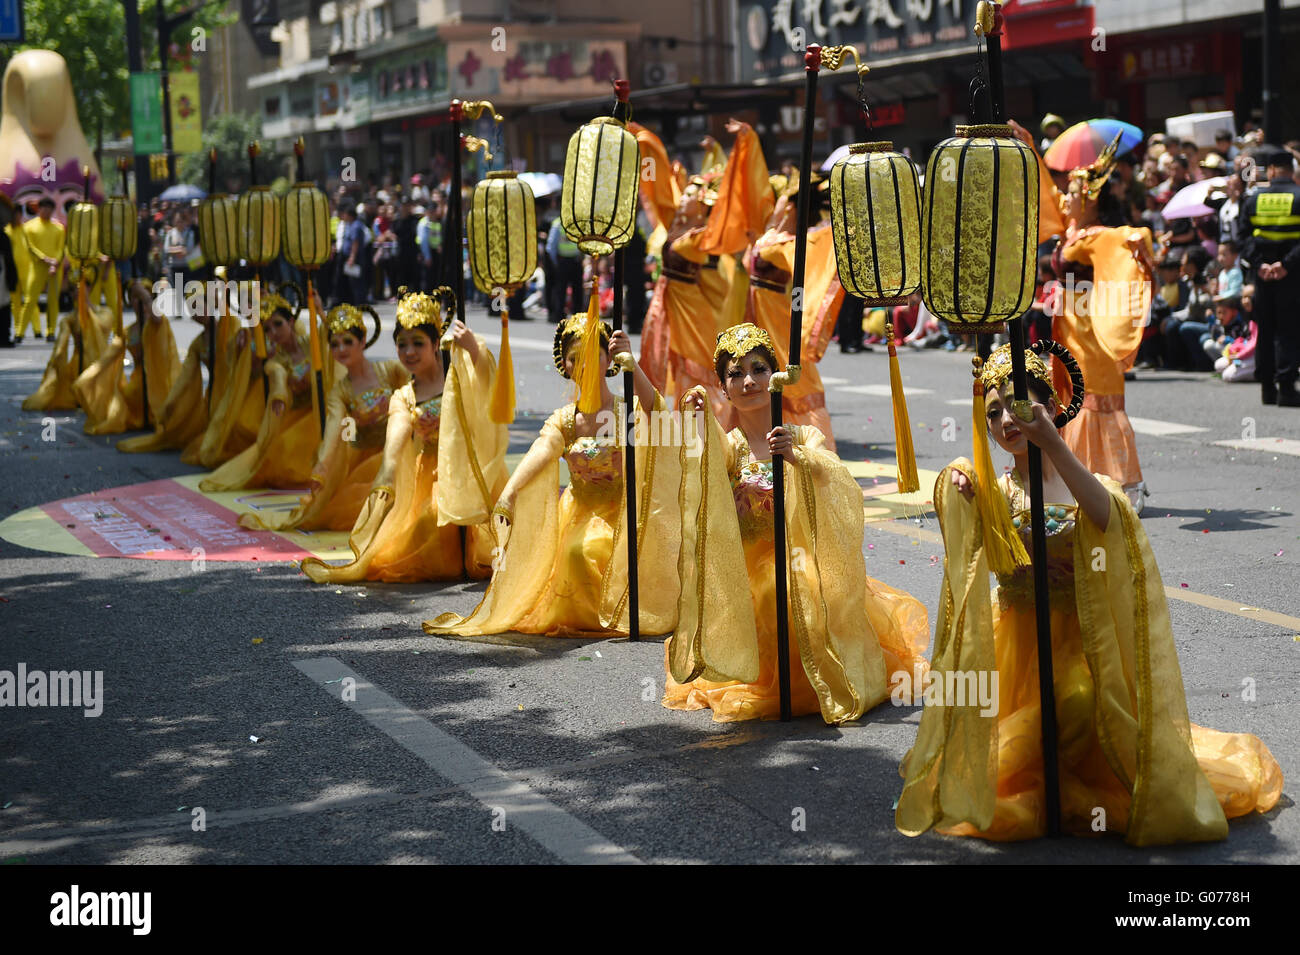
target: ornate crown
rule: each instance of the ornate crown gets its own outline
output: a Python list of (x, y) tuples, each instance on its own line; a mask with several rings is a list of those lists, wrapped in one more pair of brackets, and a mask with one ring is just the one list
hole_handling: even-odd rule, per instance
[(410, 329), (422, 325), (431, 325), (438, 331), (437, 338), (441, 338), (444, 328), (442, 317), (444, 301), (454, 302), (454, 293), (449, 287), (439, 286), (432, 295), (422, 292), (411, 292), (405, 286), (399, 289), (399, 301), (396, 314), (396, 321), (400, 327)]
[(285, 297), (274, 291), (268, 291), (260, 294), (260, 309), (261, 321), (268, 321), (276, 311), (282, 311), (296, 318), (296, 309)]
[(718, 336), (714, 356), (715, 363), (724, 354), (736, 359), (740, 358), (759, 347), (765, 347), (775, 361), (776, 351), (768, 332), (751, 323), (744, 323), (728, 328)]
[[(992, 352), (983, 365), (980, 375), (986, 394), (1001, 390), (1012, 373), (1012, 354), (1010, 345), (1003, 345)], [(1050, 371), (1041, 357), (1032, 350), (1026, 349), (1025, 354), (1026, 373), (1037, 378), (1055, 393), (1055, 388)]]
[[(1033, 343), (1025, 352), (1025, 366), (1027, 375), (1032, 375), (1048, 387), (1058, 407), (1054, 420), (1056, 427), (1060, 428), (1076, 417), (1081, 409), (1085, 395), (1085, 387), (1081, 369), (1073, 355), (1062, 344), (1052, 341), (1041, 340)], [(1012, 355), (1010, 345), (1005, 345), (993, 351), (978, 373), (985, 394), (1002, 389), (1012, 372)], [(1071, 380), (1071, 391), (1068, 405), (1062, 401), (1054, 383), (1049, 368), (1040, 354), (1045, 351), (1062, 360)]]
[(1078, 181), (1089, 200), (1095, 200), (1112, 173), (1117, 159), (1117, 152), (1122, 134), (1117, 133), (1113, 141), (1106, 147), (1092, 164), (1072, 170), (1069, 174), (1070, 181)]
[[(380, 321), (375, 310), (368, 306), (359, 306), (345, 303), (337, 306), (328, 313), (325, 319), (330, 336), (346, 333), (355, 328), (361, 328), (363, 343), (368, 347), (378, 338), (380, 331)], [(365, 337), (366, 317), (371, 319), (375, 331), (367, 341)]]
[[(571, 315), (558, 323), (554, 337), (553, 350), (553, 358), (555, 366), (562, 376), (569, 377), (565, 369), (564, 356), (564, 338), (569, 335), (581, 336), (588, 314), (584, 312)], [(600, 324), (600, 336), (603, 344), (607, 345), (612, 335), (612, 325), (602, 320)], [(618, 373), (619, 369), (612, 364), (605, 373), (607, 377), (615, 377)]]

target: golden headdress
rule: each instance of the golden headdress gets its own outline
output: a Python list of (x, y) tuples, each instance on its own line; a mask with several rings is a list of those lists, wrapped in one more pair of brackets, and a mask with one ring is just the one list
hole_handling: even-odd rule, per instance
[(719, 177), (712, 172), (691, 177), (682, 195), (683, 199), (692, 197), (697, 198), (704, 206), (711, 207), (715, 204), (718, 197), (717, 182)]
[(1117, 159), (1117, 152), (1122, 133), (1117, 133), (1113, 141), (1106, 147), (1092, 164), (1074, 169), (1068, 174), (1071, 182), (1078, 181), (1083, 189), (1082, 193), (1089, 201), (1095, 201), (1112, 173)]
[[(362, 329), (362, 341), (367, 348), (378, 339), (380, 332), (380, 321), (377, 313), (371, 306), (359, 306), (343, 303), (330, 310), (326, 317), (326, 325), (331, 336), (346, 333), (355, 328)], [(374, 331), (368, 341), (365, 337), (365, 321), (367, 316), (372, 320)]]
[[(1021, 537), (1012, 523), (1010, 513), (997, 486), (987, 439), (986, 394), (1002, 389), (1012, 373), (1012, 353), (1009, 344), (995, 350), (986, 362), (977, 357), (972, 360), (974, 379), (972, 412), (973, 456), (976, 501), (981, 517), (985, 549), (988, 556), (990, 569), (999, 576), (1008, 576), (1018, 567), (1028, 566), (1031, 562)], [(1047, 385), (1058, 405), (1062, 404), (1052, 381), (1051, 374), (1040, 353), (1048, 350), (1065, 364), (1071, 379), (1072, 391), (1069, 406), (1055, 415), (1055, 426), (1061, 428), (1078, 413), (1082, 406), (1084, 395), (1083, 378), (1077, 362), (1065, 347), (1056, 342), (1040, 341), (1025, 351), (1025, 372)]]
[(777, 352), (768, 333), (763, 329), (751, 323), (742, 323), (728, 328), (718, 335), (714, 356), (715, 363), (725, 354), (737, 360), (760, 346), (765, 348), (775, 363)]
[(446, 326), (443, 317), (445, 303), (448, 307), (448, 315), (454, 306), (455, 298), (454, 292), (447, 286), (439, 286), (432, 295), (422, 292), (412, 292), (405, 287), (399, 289), (399, 299), (396, 315), (396, 321), (400, 327), (410, 329), (423, 325), (430, 325), (436, 328), (440, 339)]
[[(559, 323), (554, 336), (553, 359), (557, 369), (565, 378), (569, 377), (565, 370), (563, 344), (566, 337), (572, 335), (581, 336), (586, 326), (587, 312), (571, 315)], [(611, 323), (600, 321), (599, 336), (601, 343), (607, 345), (612, 333)], [(606, 377), (613, 377), (618, 374), (618, 369), (611, 365), (606, 373)]]
[(260, 314), (262, 322), (268, 321), (276, 311), (283, 311), (289, 314), (292, 321), (296, 314), (297, 310), (285, 297), (274, 291), (267, 291), (260, 294)]
[[(553, 355), (556, 367), (564, 377), (569, 378), (564, 361), (564, 343), (567, 336), (576, 336), (578, 345), (574, 361), (573, 375), (578, 391), (575, 401), (578, 410), (585, 414), (593, 414), (601, 408), (602, 400), (600, 385), (600, 355), (607, 347), (612, 335), (612, 325), (601, 320), (597, 281), (593, 278), (588, 310), (584, 313), (575, 314), (558, 323), (554, 340)], [(612, 377), (618, 373), (617, 367), (612, 361), (605, 371), (605, 377)]]

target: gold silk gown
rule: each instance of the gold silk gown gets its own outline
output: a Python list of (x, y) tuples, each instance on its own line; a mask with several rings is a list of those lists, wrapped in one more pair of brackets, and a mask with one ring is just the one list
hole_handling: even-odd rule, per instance
[(315, 558), (306, 558), (300, 567), (315, 583), (360, 581), (413, 582), (489, 577), (495, 542), (489, 510), (505, 483), (505, 452), (508, 442), (507, 427), (489, 421), (486, 411), (496, 372), (495, 358), (480, 339), (478, 363), (471, 362), (463, 348), (453, 348), (452, 369), (442, 394), (417, 402), (412, 381), (395, 390), (390, 398), (381, 464), (348, 539), (354, 560), (344, 565), (329, 565)]
[(38, 387), (22, 404), (23, 410), (74, 410), (80, 406), (72, 387), (79, 376), (99, 359), (116, 327), (116, 320), (110, 308), (91, 306), (88, 294), (77, 288), (77, 309), (59, 319), (54, 346)]
[[(755, 461), (739, 429), (725, 435), (714, 421), (708, 447), (698, 459), (683, 460), (681, 578), (678, 628), (664, 650), (667, 674), (663, 706), (682, 710), (710, 708), (715, 722), (777, 718), (780, 714), (776, 620), (773, 461)], [(855, 720), (888, 697), (893, 674), (924, 672), (929, 630), (925, 606), (909, 594), (866, 576), (862, 548), (864, 526), (861, 490), (815, 428), (795, 426), (795, 452), (787, 467), (786, 495), (788, 535), (791, 702), (794, 715), (819, 713), (828, 724)], [(733, 572), (742, 556), (747, 575)]]
[[(570, 403), (552, 414), (506, 486), (516, 495), (508, 539), (498, 553), (494, 574), (480, 604), (466, 617), (447, 612), (424, 624), (425, 633), (447, 637), (493, 634), (509, 631), (557, 636), (607, 635), (628, 630), (626, 541), (623, 455), (613, 436), (581, 437), (575, 433), (575, 406)], [(660, 518), (675, 492), (672, 454), (650, 445), (637, 451), (640, 632), (659, 635), (673, 629), (677, 586), (672, 567), (676, 557), (676, 532)], [(571, 484), (559, 494), (559, 462), (562, 457), (569, 467)], [(656, 399), (655, 410), (664, 411), (663, 399)]]
[(191, 342), (184, 360), (170, 390), (159, 407), (151, 403), (151, 417), (155, 425), (154, 433), (121, 439), (117, 444), (117, 450), (127, 453), (141, 453), (168, 450), (181, 450), (201, 436), (207, 425), (207, 404), (203, 386), (202, 370), (208, 354), (209, 331), (205, 329), (202, 334)]
[[(817, 366), (832, 336), (844, 292), (838, 283), (831, 228), (819, 225), (808, 232), (805, 267), (805, 309), (801, 329), (801, 376), (797, 383), (786, 386), (782, 393), (783, 416), (787, 424), (811, 425), (821, 431), (830, 450), (836, 447), (826, 406), (824, 387)], [(795, 235), (769, 228), (749, 249), (744, 260), (749, 276), (749, 293), (745, 319), (768, 332), (776, 348), (779, 367), (785, 369), (789, 360), (791, 287), (795, 248)]]
[[(266, 406), (255, 443), (227, 461), (199, 483), (204, 492), (236, 490), (247, 488), (299, 488), (307, 486), (322, 437), (319, 414), (316, 410), (315, 381), (309, 358), (310, 343), (306, 336), (298, 336), (299, 355), (275, 354), (263, 366), (270, 386)], [(331, 357), (322, 371), (327, 396), (346, 373)], [(284, 401), (283, 413), (277, 416), (271, 408), (276, 400)]]
[(182, 463), (214, 469), (256, 443), (267, 404), (266, 395), (268, 388), (263, 385), (263, 375), (254, 373), (254, 347), (251, 340), (252, 330), (248, 330), (248, 340), (241, 346), (237, 337), (241, 330), (238, 315), (225, 315), (219, 320), (217, 337), (215, 383), (212, 391), (212, 405), (204, 432), (186, 446), (181, 456)]
[[(180, 372), (180, 364), (174, 337), (168, 319), (147, 317), (145, 321), (142, 348), (140, 322), (132, 323), (126, 330), (127, 343), (115, 335), (98, 359), (77, 378), (71, 387), (86, 416), (84, 431), (88, 434), (116, 434), (146, 427), (143, 402), (144, 388), (147, 384), (150, 420), (155, 420)], [(133, 369), (128, 379), (124, 373), (125, 358), (128, 346), (133, 357)]]
[[(342, 374), (327, 398), (325, 436), (310, 478), (320, 488), (303, 496), (296, 507), (286, 513), (242, 514), (238, 523), (245, 528), (271, 530), (307, 529), (351, 530), (367, 499), (382, 462), (390, 400), (395, 391), (411, 381), (410, 375), (398, 360), (387, 360), (371, 364), (379, 385), (355, 393), (348, 375)], [(345, 422), (349, 418), (355, 431), (352, 439), (344, 438)]]
[[(1052, 661), (1057, 713), (1062, 828), (1072, 834), (1093, 835), (1097, 820), (1135, 846), (1218, 840), (1228, 836), (1227, 818), (1269, 810), (1277, 803), (1283, 784), (1281, 769), (1263, 742), (1251, 734), (1219, 732), (1190, 723), (1162, 582), (1142, 525), (1116, 482), (1101, 476), (1111, 498), (1109, 523), (1103, 531), (1074, 505), (1047, 505)], [(991, 593), (977, 507), (950, 485), (951, 469), (960, 469), (974, 482), (974, 469), (962, 458), (938, 475), (934, 495), (945, 544), (945, 577), (931, 665), (936, 682), (953, 672), (997, 672), (997, 716), (981, 716), (979, 707), (926, 702), (915, 744), (899, 768), (906, 781), (897, 805), (896, 824), (901, 833), (917, 835), (929, 829), (1002, 841), (1041, 837), (1046, 831), (1032, 569), (1020, 570)], [(1022, 534), (1029, 537), (1029, 520), (1020, 479), (1009, 477), (999, 483)]]

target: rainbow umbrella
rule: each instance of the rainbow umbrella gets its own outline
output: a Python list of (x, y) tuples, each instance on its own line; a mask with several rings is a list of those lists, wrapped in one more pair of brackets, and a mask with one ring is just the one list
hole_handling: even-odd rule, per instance
[(1116, 135), (1120, 134), (1119, 156), (1143, 142), (1143, 132), (1135, 125), (1112, 119), (1092, 119), (1076, 124), (1063, 132), (1046, 151), (1043, 158), (1050, 169), (1065, 172), (1092, 164), (1104, 149), (1113, 141)]

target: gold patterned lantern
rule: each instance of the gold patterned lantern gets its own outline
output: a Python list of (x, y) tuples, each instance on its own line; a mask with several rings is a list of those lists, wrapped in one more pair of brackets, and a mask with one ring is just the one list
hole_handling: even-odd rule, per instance
[(83, 175), (85, 182), (82, 201), (75, 204), (67, 214), (66, 231), (66, 252), (69, 258), (84, 263), (99, 256), (98, 228), (98, 207), (89, 200), (89, 166), (83, 166)]
[(960, 334), (1000, 332), (1007, 321), (1021, 317), (1030, 307), (1034, 299), (1038, 235), (1039, 187), (1037, 160), (1031, 148), (1019, 140), (1007, 125), (958, 126), (954, 137), (941, 142), (929, 158), (924, 187), (922, 284), (925, 306), (935, 317), (956, 327)]
[(480, 291), (490, 294), (495, 287), (511, 292), (529, 280), (537, 269), (537, 233), (535, 201), (531, 188), (512, 171), (492, 171), (474, 187), (468, 219), (469, 258), (474, 283)]
[(300, 181), (293, 186), (283, 200), (283, 247), (285, 258), (297, 268), (313, 269), (322, 266), (330, 257), (332, 246), (329, 224), (329, 209), (327, 196), (311, 182)]
[(138, 239), (138, 227), (136, 210), (127, 193), (125, 171), (130, 162), (123, 157), (118, 159), (118, 166), (122, 179), (122, 191), (120, 195), (107, 198), (99, 208), (98, 234), (100, 251), (109, 258), (119, 261), (129, 259), (136, 254)]
[(198, 217), (199, 240), (205, 262), (214, 266), (227, 266), (235, 264), (240, 257), (238, 249), (238, 201), (227, 194), (218, 193), (210, 195), (200, 203)]
[(256, 267), (263, 267), (273, 262), (280, 252), (281, 203), (269, 187), (256, 185), (255, 160), (260, 151), (259, 145), (255, 143), (249, 146), (250, 170), (250, 187), (238, 197), (237, 208), (236, 248), (239, 257)]
[(639, 148), (635, 136), (615, 117), (605, 116), (595, 118), (575, 132), (569, 142), (561, 194), (560, 217), (563, 231), (583, 252), (593, 255), (609, 254), (628, 243), (635, 228), (639, 167)]
[(904, 304), (921, 283), (921, 215), (920, 188), (915, 168), (908, 158), (894, 151), (891, 141), (851, 144), (849, 155), (836, 163), (830, 173), (831, 222), (839, 279), (846, 291), (864, 300), (868, 308)]

